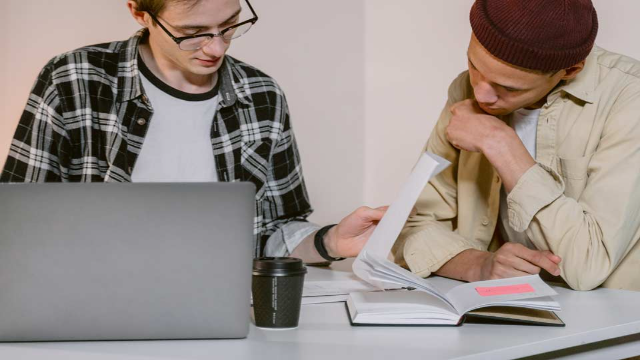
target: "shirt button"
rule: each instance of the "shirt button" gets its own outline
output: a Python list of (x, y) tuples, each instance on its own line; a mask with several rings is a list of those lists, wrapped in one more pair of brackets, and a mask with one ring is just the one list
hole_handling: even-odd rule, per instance
[(146, 119), (142, 118), (140, 118), (137, 120), (137, 124), (140, 126), (144, 126), (146, 123), (147, 122)]
[(483, 226), (487, 226), (489, 225), (489, 221), (485, 218), (484, 220), (483, 218), (482, 224)]

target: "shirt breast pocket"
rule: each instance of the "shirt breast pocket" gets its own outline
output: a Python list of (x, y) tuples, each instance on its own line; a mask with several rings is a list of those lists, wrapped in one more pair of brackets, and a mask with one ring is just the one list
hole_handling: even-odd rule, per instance
[(565, 189), (564, 194), (569, 197), (578, 200), (585, 188), (589, 177), (589, 165), (594, 154), (591, 154), (586, 156), (577, 158), (566, 158), (558, 157), (559, 169), (560, 174), (563, 178), (565, 183)]
[(242, 141), (241, 156), (242, 180), (245, 181), (250, 181), (254, 183), (257, 191), (256, 196), (257, 199), (261, 199), (264, 195), (265, 187), (269, 177), (270, 166), (272, 147), (272, 141), (269, 139), (265, 139), (261, 141)]

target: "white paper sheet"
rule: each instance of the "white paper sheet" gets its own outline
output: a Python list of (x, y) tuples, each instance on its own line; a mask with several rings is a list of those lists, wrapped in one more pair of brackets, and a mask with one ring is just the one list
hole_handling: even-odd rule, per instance
[(325, 296), (320, 296), (302, 297), (301, 305), (307, 305), (320, 304), (329, 303), (344, 302), (348, 299), (348, 295), (329, 295)]
[(424, 153), (419, 160), (397, 198), (390, 206), (385, 215), (378, 225), (365, 246), (353, 264), (353, 271), (358, 277), (379, 289), (383, 289), (388, 285), (375, 278), (371, 272), (373, 265), (371, 261), (373, 259), (390, 267), (401, 268), (386, 258), (401, 231), (407, 219), (419, 196), (431, 178), (435, 176), (450, 165), (447, 160), (431, 153)]
[(362, 281), (354, 280), (330, 280), (328, 281), (305, 281), (303, 289), (302, 297), (328, 296), (337, 295), (346, 295), (351, 292), (374, 291), (378, 289)]
[[(447, 296), (452, 302), (459, 314), (463, 314), (471, 310), (482, 307), (489, 303), (493, 306), (513, 306), (513, 301), (518, 301), (518, 305), (522, 307), (539, 308), (544, 304), (533, 299), (540, 297), (545, 297), (548, 301), (550, 296), (557, 295), (557, 292), (551, 288), (537, 275), (530, 275), (521, 277), (507, 278), (496, 280), (481, 281), (470, 283), (464, 283), (455, 287), (448, 292)], [(484, 296), (480, 295), (476, 288), (485, 286), (492, 287), (507, 287), (521, 284), (527, 284), (534, 290), (520, 293), (511, 293), (502, 295)], [(544, 306), (553, 306), (552, 310), (560, 310), (559, 305), (551, 300), (553, 304), (548, 303)]]

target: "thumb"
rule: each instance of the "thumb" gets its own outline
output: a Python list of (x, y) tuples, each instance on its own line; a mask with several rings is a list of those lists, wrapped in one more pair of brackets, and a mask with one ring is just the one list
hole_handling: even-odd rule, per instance
[(382, 219), (388, 209), (388, 206), (383, 206), (374, 209), (370, 208), (366, 208), (366, 210), (363, 214), (365, 219), (369, 221), (378, 221)]
[(547, 250), (543, 250), (545, 251), (542, 251), (550, 260), (556, 264), (558, 264), (560, 263), (562, 259), (558, 256)]

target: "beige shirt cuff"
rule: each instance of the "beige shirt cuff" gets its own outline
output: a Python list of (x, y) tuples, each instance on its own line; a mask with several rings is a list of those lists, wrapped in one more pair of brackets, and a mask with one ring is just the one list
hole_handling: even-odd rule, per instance
[(533, 218), (541, 209), (550, 204), (562, 195), (565, 187), (564, 182), (558, 173), (552, 169), (542, 164), (538, 163), (530, 168), (518, 181), (516, 185), (507, 198), (509, 221), (510, 226), (516, 231), (521, 232), (525, 231), (528, 227)]
[(408, 237), (405, 243), (403, 252), (404, 260), (412, 272), (422, 277), (427, 277), (432, 273), (436, 271), (446, 263), (458, 254), (463, 251), (474, 247), (458, 234), (436, 223), (433, 223)]

